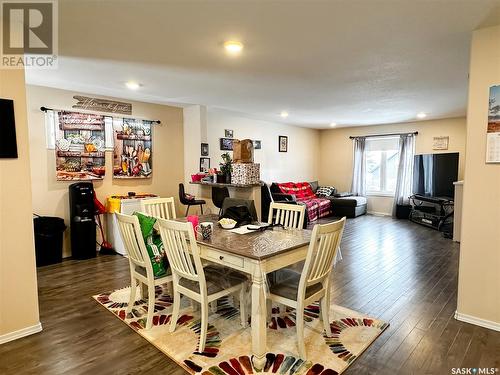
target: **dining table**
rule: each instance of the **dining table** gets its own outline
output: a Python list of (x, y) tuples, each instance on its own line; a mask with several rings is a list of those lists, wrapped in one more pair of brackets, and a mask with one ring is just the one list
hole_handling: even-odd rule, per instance
[[(288, 229), (281, 227), (274, 227), (263, 230), (255, 230), (245, 234), (240, 234), (231, 230), (223, 229), (218, 223), (218, 215), (203, 215), (199, 217), (199, 222), (213, 222), (213, 233), (208, 239), (204, 239), (201, 234), (196, 234), (197, 241), (200, 251), (200, 258), (248, 274), (251, 278), (251, 328), (253, 363), (256, 369), (260, 370), (264, 368), (266, 361), (267, 345), (267, 308), (266, 302), (267, 274), (306, 259), (312, 231), (304, 229)], [(177, 220), (186, 221), (186, 218)]]

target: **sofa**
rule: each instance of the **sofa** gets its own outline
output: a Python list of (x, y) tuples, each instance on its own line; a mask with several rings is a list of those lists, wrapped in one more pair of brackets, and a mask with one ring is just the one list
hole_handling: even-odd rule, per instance
[[(331, 216), (353, 218), (365, 214), (367, 209), (367, 201), (365, 197), (357, 196), (353, 196), (348, 193), (338, 193), (335, 188), (321, 189), (317, 180), (312, 182), (286, 183), (274, 183), (263, 186), (262, 205), (263, 218), (267, 218), (267, 214), (269, 211), (269, 205), (271, 201), (306, 205), (306, 223), (313, 222), (320, 218)], [(324, 196), (318, 196), (317, 193), (325, 193), (325, 189), (331, 191), (330, 195)]]

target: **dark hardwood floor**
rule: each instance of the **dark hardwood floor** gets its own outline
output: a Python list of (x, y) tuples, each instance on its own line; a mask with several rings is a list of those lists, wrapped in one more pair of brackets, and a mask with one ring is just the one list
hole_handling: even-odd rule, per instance
[[(344, 374), (450, 374), (453, 367), (477, 367), (500, 368), (500, 333), (457, 321), (453, 317), (456, 305), (459, 246), (435, 231), (409, 222), (374, 216), (364, 216), (348, 221), (342, 244), (343, 261), (336, 266), (333, 273), (332, 302), (390, 322), (390, 326)], [(128, 261), (120, 256), (102, 256), (95, 259), (84, 261), (67, 260), (61, 264), (39, 268), (38, 275), (41, 319), (43, 332), (0, 346), (0, 374), (143, 374), (148, 373), (171, 374), (185, 374), (181, 368), (93, 301), (91, 295), (129, 285)]]

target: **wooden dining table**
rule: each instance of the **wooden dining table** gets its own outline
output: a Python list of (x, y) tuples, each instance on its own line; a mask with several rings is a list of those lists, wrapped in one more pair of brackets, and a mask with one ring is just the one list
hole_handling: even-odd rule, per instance
[(218, 219), (217, 215), (203, 215), (199, 217), (199, 222), (214, 222), (214, 229), (210, 239), (203, 239), (201, 235), (197, 235), (197, 242), (199, 246), (201, 258), (250, 275), (252, 282), (251, 292), (252, 296), (251, 321), (253, 365), (258, 369), (263, 369), (265, 365), (267, 349), (266, 345), (267, 321), (267, 312), (265, 292), (267, 280), (265, 274), (283, 268), (305, 259), (312, 232), (308, 230), (276, 228), (245, 234), (238, 234), (224, 229), (217, 224)]

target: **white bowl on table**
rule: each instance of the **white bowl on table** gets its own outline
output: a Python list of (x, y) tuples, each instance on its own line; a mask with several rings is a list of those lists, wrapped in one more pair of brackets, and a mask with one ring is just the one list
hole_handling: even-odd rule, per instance
[(235, 220), (226, 218), (222, 218), (224, 219), (219, 220), (219, 224), (225, 229), (232, 229), (236, 226), (237, 222)]

